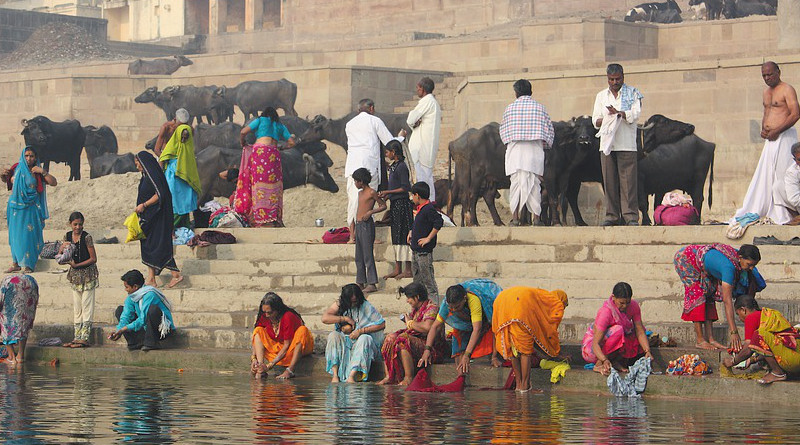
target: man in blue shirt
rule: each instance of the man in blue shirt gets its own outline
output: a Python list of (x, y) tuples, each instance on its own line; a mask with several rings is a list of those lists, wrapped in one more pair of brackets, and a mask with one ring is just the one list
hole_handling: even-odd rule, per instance
[(132, 270), (127, 272), (121, 277), (125, 290), (128, 294), (123, 305), (118, 307), (115, 312), (115, 316), (119, 321), (116, 329), (108, 338), (115, 341), (124, 336), (128, 344), (128, 349), (147, 351), (160, 348), (157, 342), (173, 332), (175, 328), (171, 312), (171, 305), (164, 294), (154, 287), (150, 286), (144, 286), (144, 276), (137, 270)]

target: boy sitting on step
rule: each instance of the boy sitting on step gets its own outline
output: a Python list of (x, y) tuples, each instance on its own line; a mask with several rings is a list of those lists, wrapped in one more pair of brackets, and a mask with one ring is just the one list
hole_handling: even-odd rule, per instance
[[(365, 168), (358, 168), (352, 175), (355, 185), (359, 190), (354, 234), (355, 240), (355, 258), (357, 273), (356, 283), (361, 287), (364, 293), (369, 293), (377, 291), (378, 278), (374, 258), (375, 224), (371, 215), (385, 211), (387, 207), (384, 200), (379, 197), (377, 191), (368, 186), (372, 178), (371, 173)], [(377, 202), (378, 208), (374, 209)]]

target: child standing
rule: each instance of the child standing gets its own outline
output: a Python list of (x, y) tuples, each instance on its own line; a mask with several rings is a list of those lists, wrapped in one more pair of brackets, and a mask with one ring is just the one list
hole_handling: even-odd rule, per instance
[(71, 230), (66, 233), (61, 248), (62, 253), (68, 243), (73, 244), (74, 248), (71, 261), (69, 262), (70, 268), (67, 274), (67, 278), (72, 288), (74, 308), (74, 340), (63, 345), (64, 347), (81, 348), (90, 346), (90, 337), (95, 299), (95, 289), (99, 283), (99, 274), (96, 265), (97, 257), (92, 238), (83, 228), (85, 219), (81, 212), (73, 212), (69, 218)]
[[(362, 289), (364, 293), (376, 292), (378, 280), (374, 257), (375, 226), (372, 215), (386, 210), (386, 205), (383, 199), (379, 197), (377, 192), (369, 186), (372, 176), (367, 168), (360, 168), (353, 172), (352, 177), (355, 185), (359, 190), (354, 234), (356, 251), (355, 257), (357, 272), (356, 282)], [(379, 208), (374, 209), (376, 202)]]
[[(411, 278), (411, 250), (406, 238), (413, 222), (412, 205), (408, 193), (411, 187), (409, 171), (404, 159), (402, 144), (396, 140), (392, 140), (386, 146), (386, 157), (391, 163), (388, 169), (388, 190), (379, 192), (378, 196), (384, 199), (388, 198), (391, 203), (389, 210), (391, 221), (391, 237), (396, 259), (394, 270), (383, 278)], [(406, 265), (403, 273), (403, 265)]]
[(417, 182), (411, 188), (412, 199), (417, 208), (417, 212), (407, 239), (412, 251), (412, 265), (413, 281), (426, 287), (430, 300), (435, 301), (437, 305), (441, 303), (437, 285), (435, 281), (433, 262), (433, 250), (437, 243), (437, 234), (443, 225), (442, 217), (429, 200), (430, 192), (428, 184), (424, 182)]

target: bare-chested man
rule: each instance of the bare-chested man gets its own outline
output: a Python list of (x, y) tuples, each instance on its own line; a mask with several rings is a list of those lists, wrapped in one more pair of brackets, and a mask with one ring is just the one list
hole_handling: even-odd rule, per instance
[(377, 291), (378, 278), (374, 258), (375, 226), (372, 215), (385, 211), (387, 207), (384, 201), (370, 185), (373, 177), (367, 168), (361, 167), (353, 172), (352, 177), (359, 192), (357, 197), (358, 201), (355, 226), (355, 259), (357, 271), (356, 283), (361, 287), (364, 293), (369, 293)]
[(157, 137), (156, 144), (154, 148), (154, 152), (157, 158), (160, 156), (166, 144), (170, 139), (178, 126), (189, 121), (190, 116), (187, 110), (182, 108), (176, 111), (176, 117), (173, 119), (164, 123), (160, 129)]
[(786, 170), (792, 163), (791, 146), (798, 141), (797, 132), (793, 127), (800, 117), (800, 110), (795, 89), (780, 79), (780, 70), (776, 62), (768, 61), (761, 66), (762, 77), (768, 88), (763, 92), (763, 103), (764, 109), (762, 122), (761, 137), (766, 139), (762, 153), (741, 208), (737, 210), (732, 221), (749, 213), (754, 213), (762, 217), (768, 216), (775, 224), (786, 224), (792, 219), (789, 211), (790, 205), (787, 197), (784, 180)]

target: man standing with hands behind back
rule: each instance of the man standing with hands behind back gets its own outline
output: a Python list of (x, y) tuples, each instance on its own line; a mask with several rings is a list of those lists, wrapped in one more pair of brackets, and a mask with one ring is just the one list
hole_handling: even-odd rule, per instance
[(408, 113), (407, 123), (413, 130), (408, 144), (417, 180), (428, 184), (430, 191), (429, 201), (436, 201), (433, 170), (438, 151), (441, 120), (441, 108), (432, 93), (435, 87), (433, 80), (428, 77), (423, 77), (416, 86), (416, 93), (420, 99), (416, 107)]
[(593, 125), (599, 129), (601, 161), (606, 207), (606, 216), (601, 226), (625, 225), (634, 226), (638, 225), (639, 214), (638, 207), (638, 189), (637, 146), (636, 142), (637, 128), (636, 124), (640, 116), (643, 96), (636, 88), (625, 84), (623, 68), (620, 64), (608, 64), (607, 71), (608, 88), (601, 91), (596, 95), (592, 116)]

